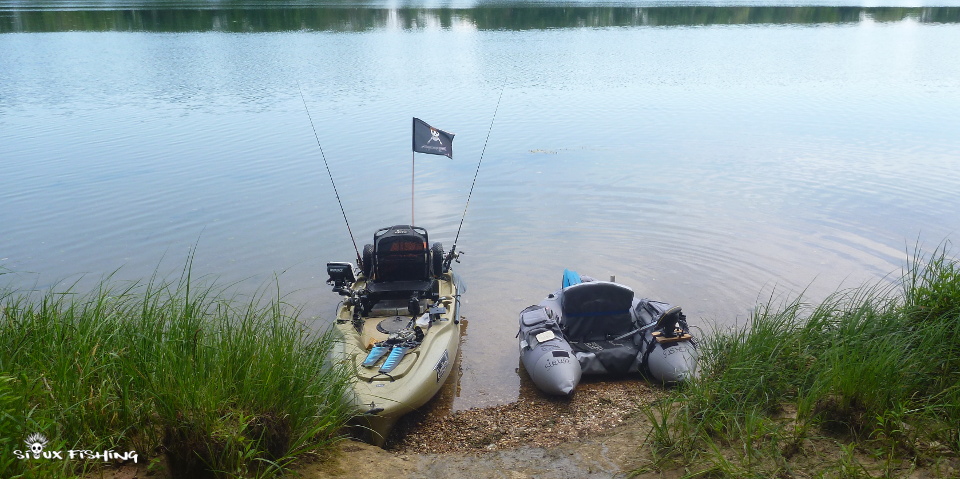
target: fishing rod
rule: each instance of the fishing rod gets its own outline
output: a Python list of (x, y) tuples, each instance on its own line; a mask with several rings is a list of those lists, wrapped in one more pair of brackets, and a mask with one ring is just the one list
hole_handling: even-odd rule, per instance
[(340, 208), (348, 230), (349, 235), (353, 244), (357, 257), (357, 263), (358, 265), (362, 264), (362, 258), (359, 251), (341, 200), (331, 172), (323, 150), (310, 113), (298, 80), (296, 80), (299, 92), (318, 145), (329, 177), (332, 185)]
[(448, 269), (451, 262), (459, 255), (455, 255), (456, 247), (463, 224), (467, 210), (476, 182), (485, 152), (499, 107), (506, 85), (506, 80), (505, 80), (500, 93), (497, 104), (495, 108), (484, 144), (468, 195), (463, 213), (453, 245), (450, 251), (444, 260), (444, 269)]

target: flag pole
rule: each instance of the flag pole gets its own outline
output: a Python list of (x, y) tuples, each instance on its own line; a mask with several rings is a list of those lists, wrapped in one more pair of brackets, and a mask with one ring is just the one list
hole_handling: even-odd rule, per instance
[(415, 226), (414, 217), (414, 189), (415, 167), (415, 152), (412, 152), (411, 169), (411, 226)]

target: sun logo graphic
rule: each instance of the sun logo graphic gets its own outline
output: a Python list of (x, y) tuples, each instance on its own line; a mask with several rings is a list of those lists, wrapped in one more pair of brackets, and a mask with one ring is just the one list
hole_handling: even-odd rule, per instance
[(33, 455), (35, 459), (39, 459), (42, 454), (44, 449), (48, 443), (46, 437), (38, 433), (34, 433), (26, 438), (25, 442), (28, 446), (30, 451)]

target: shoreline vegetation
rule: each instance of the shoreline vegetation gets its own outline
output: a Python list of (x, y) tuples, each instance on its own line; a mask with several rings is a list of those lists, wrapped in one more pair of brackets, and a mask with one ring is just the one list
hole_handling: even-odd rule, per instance
[(28, 8), (0, 8), (0, 33), (53, 32), (205, 32), (209, 31), (238, 33), (315, 31), (360, 32), (385, 28), (420, 29), (426, 24), (436, 24), (446, 28), (466, 23), (480, 31), (557, 29), (562, 28), (659, 27), (733, 25), (782, 25), (855, 24), (868, 21), (881, 23), (911, 21), (921, 24), (955, 24), (960, 22), (960, 8), (943, 6), (927, 7), (795, 6), (613, 6), (565, 5), (561, 6), (499, 5), (458, 8), (358, 6), (317, 6), (289, 5), (283, 7), (197, 3), (158, 6), (143, 2), (109, 8), (55, 3), (50, 6), (32, 6)]
[[(189, 262), (180, 278), (171, 282), (154, 277), (144, 283), (114, 284), (107, 280), (91, 293), (80, 294), (70, 285), (32, 294), (0, 289), (0, 462), (0, 477), (69, 477), (85, 474), (106, 463), (102, 460), (68, 460), (71, 450), (137, 452), (139, 467), (165, 470), (175, 477), (270, 477), (288, 469), (293, 460), (308, 451), (323, 449), (337, 441), (350, 413), (342, 398), (349, 381), (344, 370), (330, 367), (325, 357), (333, 337), (311, 332), (298, 321), (299, 310), (263, 290), (246, 299), (218, 286), (191, 278)], [(63, 459), (20, 459), (13, 451), (29, 449), (23, 440), (35, 432), (45, 436), (45, 451), (59, 451)]]
[[(189, 263), (179, 279), (117, 285), (107, 280), (90, 293), (80, 294), (67, 285), (39, 293), (0, 289), (0, 477), (68, 477), (93, 473), (104, 461), (18, 459), (12, 451), (28, 449), (23, 440), (32, 433), (45, 434), (46, 450), (137, 451), (141, 470), (180, 477), (273, 477), (297, 471), (313, 457), (327, 457), (335, 471), (344, 427), (351, 414), (341, 399), (350, 381), (345, 372), (327, 364), (330, 334), (312, 334), (298, 321), (299, 309), (284, 302), (280, 291), (244, 297), (191, 278)], [(774, 297), (756, 307), (747, 326), (702, 338), (701, 379), (668, 391), (623, 413), (646, 430), (624, 475), (647, 477), (828, 477), (851, 478), (882, 477), (954, 477), (960, 470), (960, 264), (946, 241), (930, 254), (913, 253), (900, 280), (839, 291), (818, 303)], [(838, 447), (831, 460), (807, 460), (824, 440)]]
[[(919, 477), (956, 477), (960, 448), (960, 262), (952, 255), (947, 241), (927, 256), (915, 251), (898, 283), (863, 286), (835, 293), (816, 305), (795, 298), (776, 305), (772, 300), (755, 308), (747, 327), (728, 334), (712, 335), (702, 342), (701, 378), (642, 411), (652, 428), (647, 442), (653, 458), (633, 474), (678, 467), (698, 472), (690, 477), (909, 477), (916, 468), (926, 471)], [(834, 461), (796, 469), (797, 459), (813, 441), (825, 439), (839, 445), (840, 454)]]

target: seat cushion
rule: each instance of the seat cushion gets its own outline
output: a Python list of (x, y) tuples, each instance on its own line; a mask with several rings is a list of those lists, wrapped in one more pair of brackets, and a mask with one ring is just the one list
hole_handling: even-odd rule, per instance
[(597, 341), (611, 339), (630, 332), (635, 329), (631, 311), (634, 294), (630, 288), (616, 283), (595, 281), (577, 284), (563, 290), (561, 300), (562, 317), (561, 324), (567, 337), (572, 341)]
[(429, 276), (429, 253), (426, 242), (418, 236), (409, 235), (407, 236), (390, 236), (382, 238), (377, 242), (374, 253), (376, 260), (376, 267), (375, 276), (377, 281), (400, 281), (427, 280)]

